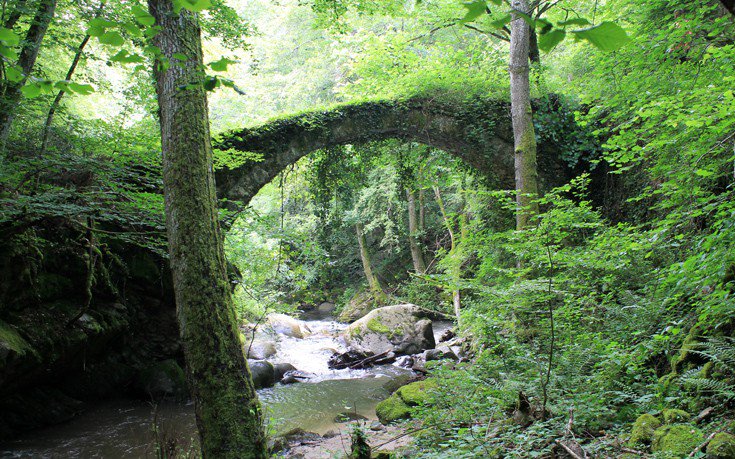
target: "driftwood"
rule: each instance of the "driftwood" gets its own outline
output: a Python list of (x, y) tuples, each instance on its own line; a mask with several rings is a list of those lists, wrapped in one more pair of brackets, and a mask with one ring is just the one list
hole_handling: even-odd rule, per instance
[(391, 351), (386, 351), (386, 352), (361, 358), (354, 354), (350, 355), (350, 352), (339, 354), (335, 354), (330, 360), (328, 365), (332, 369), (362, 369), (369, 368), (375, 365), (386, 364), (393, 363), (396, 359), (395, 353)]
[(565, 441), (556, 440), (555, 443), (565, 450), (567, 453), (575, 459), (585, 459), (588, 457), (581, 446), (575, 442), (565, 443)]

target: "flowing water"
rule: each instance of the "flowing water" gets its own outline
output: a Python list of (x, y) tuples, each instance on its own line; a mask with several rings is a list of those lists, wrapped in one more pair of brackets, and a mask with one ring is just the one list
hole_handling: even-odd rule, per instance
[[(321, 434), (341, 428), (340, 418), (343, 413), (357, 414), (369, 419), (375, 419), (375, 405), (411, 377), (411, 371), (392, 365), (384, 365), (365, 370), (330, 370), (326, 363), (334, 351), (345, 351), (344, 344), (338, 335), (345, 325), (313, 315), (304, 324), (312, 331), (305, 339), (297, 339), (279, 335), (276, 355), (270, 359), (273, 363), (287, 362), (311, 376), (307, 381), (289, 385), (278, 384), (271, 388), (257, 390), (271, 431), (277, 433), (284, 433), (296, 428)], [(188, 443), (196, 434), (192, 404), (163, 404), (154, 408), (151, 404), (135, 400), (118, 400), (97, 405), (75, 419), (60, 425), (31, 432), (13, 441), (0, 445), (0, 458), (92, 458), (155, 457), (153, 427), (155, 418), (160, 433), (170, 438), (176, 436), (181, 444)], [(435, 323), (435, 335), (440, 335), (449, 325), (445, 323)]]

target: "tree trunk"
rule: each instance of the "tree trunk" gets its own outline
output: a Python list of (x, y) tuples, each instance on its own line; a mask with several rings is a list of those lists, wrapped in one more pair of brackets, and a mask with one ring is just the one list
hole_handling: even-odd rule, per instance
[[(461, 294), (459, 286), (461, 275), (461, 269), (462, 261), (457, 252), (458, 242), (451, 220), (447, 214), (441, 193), (438, 186), (434, 186), (434, 193), (444, 222), (450, 237), (450, 248), (448, 256), (452, 258), (449, 273), (452, 284), (452, 298), (454, 313), (459, 324), (461, 313)], [(462, 237), (466, 235), (465, 226), (465, 216), (463, 212), (460, 221), (460, 228)]]
[(18, 64), (24, 75), (20, 82), (7, 82), (0, 96), (0, 157), (4, 156), (11, 126), (15, 116), (22, 95), (21, 91), (32, 71), (36, 61), (40, 47), (48, 27), (54, 16), (57, 2), (53, 0), (41, 0), (31, 24), (26, 34), (19, 57)]
[[(530, 96), (529, 65), (529, 45), (530, 29), (527, 23), (518, 14), (513, 14), (513, 19), (511, 23), (510, 67), (511, 107), (512, 123), (514, 136), (516, 199), (517, 206), (516, 219), (516, 228), (520, 230), (527, 227), (532, 216), (538, 212), (538, 206), (534, 201), (538, 195), (537, 164), (536, 154), (537, 149)], [(512, 9), (525, 13), (529, 12), (528, 0), (512, 0)]]
[(8, 17), (3, 26), (8, 29), (13, 29), (13, 28), (23, 14), (23, 11), (27, 2), (26, 0), (18, 0), (15, 5), (13, 9), (8, 16)]
[[(61, 101), (65, 94), (65, 90), (59, 90), (49, 109), (43, 131), (41, 151), (40, 155), (43, 156), (47, 149), (50, 131), (55, 113)], [(70, 81), (72, 78), (81, 59), (83, 52), (91, 37), (90, 35), (85, 35), (78, 46), (74, 57), (66, 75), (65, 80)], [(106, 5), (106, 1), (103, 0), (100, 4), (95, 14), (95, 19), (100, 18)]]
[(368, 282), (369, 288), (375, 300), (379, 303), (383, 302), (384, 293), (378, 279), (373, 273), (365, 235), (363, 226), (360, 222), (355, 224), (356, 235), (358, 240), (359, 250), (365, 276)]
[(409, 244), (414, 268), (417, 274), (424, 274), (426, 271), (426, 266), (421, 248), (418, 241), (418, 235), (420, 232), (418, 221), (419, 219), (417, 214), (415, 193), (411, 189), (406, 189), (408, 207)]
[(195, 15), (186, 10), (177, 15), (173, 11), (172, 0), (149, 0), (149, 9), (161, 30), (152, 41), (168, 59), (176, 52), (188, 56), (189, 61), (164, 67), (158, 62), (154, 69), (158, 99), (163, 157), (163, 174), (168, 242), (177, 308), (177, 315), (185, 354), (187, 371), (204, 458), (267, 458), (267, 449), (261, 418), (261, 411), (248, 366), (242, 350), (226, 270), (222, 236), (219, 224), (216, 202), (206, 93), (201, 85), (185, 89), (181, 87), (201, 79), (202, 55), (200, 32)]

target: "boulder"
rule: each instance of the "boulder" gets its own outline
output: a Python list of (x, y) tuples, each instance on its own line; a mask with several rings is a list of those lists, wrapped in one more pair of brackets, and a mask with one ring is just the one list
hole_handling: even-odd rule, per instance
[(430, 399), (431, 395), (431, 391), (438, 387), (437, 383), (435, 379), (428, 379), (420, 381), (414, 382), (401, 387), (395, 392), (407, 406), (417, 406), (427, 403)]
[(295, 338), (303, 339), (307, 331), (305, 326), (302, 322), (285, 314), (273, 313), (268, 315), (267, 321), (270, 326), (276, 333)]
[(376, 407), (376, 414), (381, 423), (386, 424), (400, 420), (410, 418), (411, 414), (411, 410), (395, 392), (394, 394), (387, 399), (379, 403)]
[(260, 361), (250, 360), (248, 361), (251, 372), (254, 385), (256, 389), (264, 388), (273, 386), (275, 383), (275, 368), (269, 361)]
[(735, 459), (735, 436), (725, 432), (720, 432), (714, 436), (707, 446), (706, 450), (707, 458), (710, 459)]
[(630, 438), (628, 442), (629, 446), (634, 448), (641, 445), (647, 445), (651, 443), (653, 439), (655, 431), (661, 426), (661, 422), (657, 418), (650, 414), (643, 414), (637, 418), (633, 425)]
[(284, 376), (288, 373), (294, 371), (298, 371), (292, 364), (288, 363), (277, 363), (274, 365), (274, 369), (275, 379), (277, 383), (283, 380)]
[(360, 290), (355, 294), (343, 308), (338, 317), (338, 321), (346, 323), (351, 323), (360, 319), (376, 308), (378, 305), (370, 292), (365, 290)]
[(663, 409), (661, 413), (665, 424), (671, 424), (681, 422), (685, 422), (691, 419), (691, 415), (687, 412), (683, 410), (677, 409)]
[(317, 311), (322, 314), (332, 314), (334, 311), (336, 306), (334, 303), (328, 302), (323, 302), (317, 307)]
[(410, 303), (379, 308), (372, 311), (364, 317), (350, 325), (343, 334), (346, 343), (350, 349), (364, 354), (381, 354), (392, 352), (398, 355), (406, 355), (415, 354), (427, 349), (433, 349), (435, 345), (431, 321), (425, 318), (425, 313), (417, 306)]
[(140, 372), (138, 376), (138, 385), (143, 392), (155, 399), (171, 397), (180, 399), (187, 397), (187, 391), (186, 380), (184, 372), (175, 360), (171, 359), (167, 359), (156, 363), (149, 366)]
[(247, 358), (257, 360), (263, 360), (267, 358), (271, 357), (275, 355), (277, 351), (275, 343), (271, 341), (262, 341), (257, 339), (251, 344), (246, 342), (244, 346), (244, 351), (247, 352)]
[(664, 453), (676, 457), (685, 457), (704, 441), (704, 436), (701, 430), (694, 426), (683, 424), (676, 424), (674, 425), (667, 425), (656, 429), (651, 446), (651, 451)]

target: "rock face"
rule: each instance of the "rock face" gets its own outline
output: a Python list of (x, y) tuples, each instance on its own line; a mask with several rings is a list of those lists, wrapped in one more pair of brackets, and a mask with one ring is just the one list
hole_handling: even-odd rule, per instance
[(372, 311), (367, 315), (349, 326), (345, 331), (343, 336), (350, 349), (365, 354), (380, 354), (392, 352), (398, 355), (406, 355), (415, 354), (428, 349), (433, 349), (435, 345), (431, 321), (425, 318), (425, 315), (418, 306), (410, 304), (403, 304), (384, 307)]

